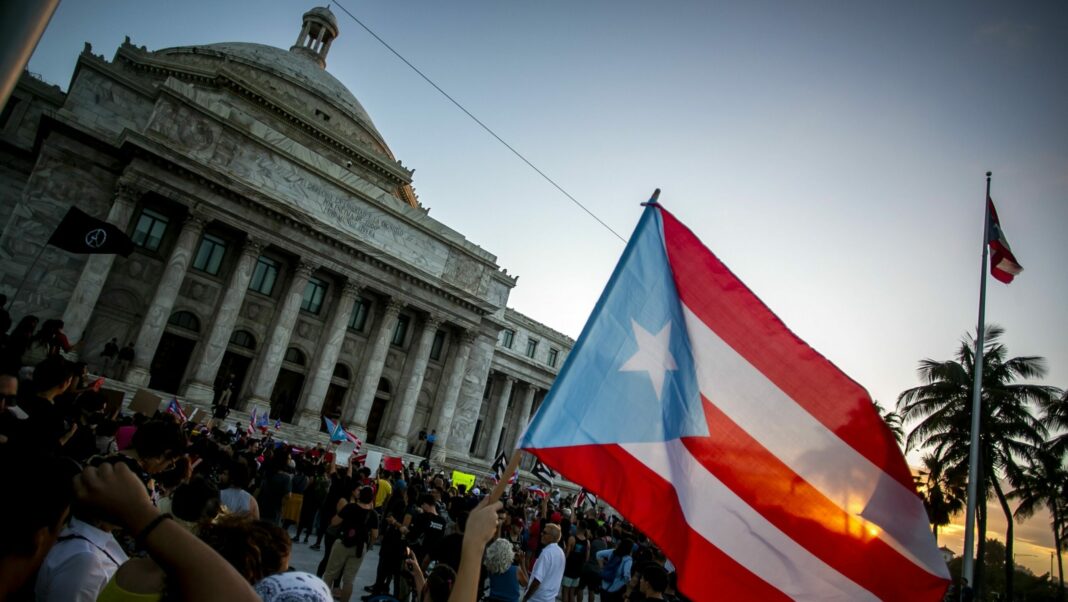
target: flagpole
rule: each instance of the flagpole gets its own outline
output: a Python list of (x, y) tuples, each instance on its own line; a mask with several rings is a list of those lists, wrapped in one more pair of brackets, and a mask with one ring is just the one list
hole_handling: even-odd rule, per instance
[(23, 289), (26, 282), (36, 265), (48, 245), (45, 242), (41, 247), (35, 256), (29, 267), (27, 269), (17, 288), (12, 296), (8, 301), (7, 308), (13, 308), (16, 299)]
[[(990, 210), (988, 206), (992, 172), (987, 171), (986, 176), (986, 196), (984, 200), (984, 229), (982, 251), (981, 278), (976, 346), (973, 361), (974, 379), (973, 383), (971, 436), (969, 458), (969, 471), (962, 579), (975, 591), (974, 576), (974, 560), (973, 555), (975, 533), (974, 532), (978, 491), (979, 449), (979, 437), (981, 418), (981, 398), (985, 321), (985, 306), (988, 254)], [(962, 583), (962, 600), (964, 595)]]

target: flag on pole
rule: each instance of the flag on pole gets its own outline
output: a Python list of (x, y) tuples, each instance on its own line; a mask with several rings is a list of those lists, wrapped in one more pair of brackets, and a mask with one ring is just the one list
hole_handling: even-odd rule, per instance
[(539, 460), (536, 459), (531, 471), (532, 475), (547, 485), (551, 487), (553, 486), (553, 481), (557, 476), (554, 471)]
[(249, 423), (246, 429), (246, 435), (252, 435), (255, 429), (257, 418), (257, 409), (254, 406), (250, 417)]
[(352, 433), (343, 427), (340, 421), (335, 422), (323, 415), (323, 420), (330, 437), (330, 442), (351, 442), (355, 444), (355, 450), (359, 450), (362, 446), (362, 441)]
[(266, 432), (269, 425), (269, 414), (265, 411), (264, 413), (260, 414), (256, 422), (255, 426), (261, 430), (261, 432)]
[(507, 468), (508, 460), (505, 454), (502, 451), (495, 459), (492, 465), (492, 469), (495, 476), (495, 480), (498, 480)]
[(586, 489), (582, 488), (581, 492), (577, 497), (574, 506), (576, 507), (580, 507), (584, 504), (588, 503), (595, 508), (598, 502), (597, 497)]
[(187, 422), (188, 418), (186, 414), (178, 402), (176, 398), (173, 398), (168, 404), (165, 411), (178, 417), (181, 423)]
[(929, 528), (927, 516), (901, 452), (865, 390), (798, 338), (673, 215), (651, 202), (642, 217), (591, 316), (553, 386), (518, 445), (578, 484), (594, 492), (657, 542), (678, 569), (680, 591), (693, 600), (843, 599), (941, 600), (950, 576)]
[(1004, 283), (1011, 283), (1016, 275), (1022, 272), (1023, 268), (1017, 261), (1002, 230), (998, 216), (992, 200), (988, 195), (987, 200), (988, 220), (989, 228), (987, 234), (987, 241), (989, 245), (991, 254), (990, 265), (990, 273), (996, 279)]
[(280, 418), (276, 418), (274, 425), (274, 429), (277, 430), (275, 431), (280, 430), (282, 424)]
[(72, 206), (68, 211), (49, 239), (47, 243), (72, 253), (85, 254), (118, 254), (128, 257), (134, 248), (133, 243), (123, 230), (112, 224), (95, 218)]
[(538, 498), (541, 499), (548, 497), (548, 493), (542, 489), (535, 485), (533, 485), (526, 488), (529, 494)]

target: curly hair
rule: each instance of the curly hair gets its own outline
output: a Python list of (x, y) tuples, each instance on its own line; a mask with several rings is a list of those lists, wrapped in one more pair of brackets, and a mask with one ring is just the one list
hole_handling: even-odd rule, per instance
[(515, 551), (513, 544), (505, 538), (498, 538), (486, 547), (485, 554), (484, 564), (486, 568), (490, 573), (495, 575), (504, 573), (514, 561)]
[(287, 568), (286, 564), (291, 552), (291, 541), (289, 535), (279, 527), (265, 521), (251, 519), (245, 515), (228, 515), (217, 519), (214, 523), (203, 526), (199, 533), (200, 538), (227, 560), (250, 584), (254, 584), (268, 576), (282, 572)]

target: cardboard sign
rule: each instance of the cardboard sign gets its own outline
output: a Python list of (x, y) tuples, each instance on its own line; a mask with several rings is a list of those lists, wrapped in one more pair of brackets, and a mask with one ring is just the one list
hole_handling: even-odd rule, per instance
[(105, 399), (104, 415), (109, 417), (115, 415), (117, 411), (121, 409), (122, 403), (124, 399), (124, 392), (110, 389), (102, 389), (101, 393)]
[(403, 470), (403, 459), (398, 456), (388, 456), (384, 457), (382, 466), (386, 471), (399, 472)]
[(129, 409), (131, 413), (140, 413), (151, 417), (158, 411), (163, 400), (158, 396), (145, 389), (140, 389), (135, 394), (133, 399), (130, 404)]
[(206, 424), (210, 421), (211, 417), (211, 413), (200, 408), (196, 408), (190, 420), (202, 425)]
[(476, 475), (462, 472), (455, 469), (452, 473), (452, 486), (466, 485), (466, 491), (470, 491), (473, 489), (476, 479)]
[(335, 463), (340, 466), (347, 466), (350, 458), (353, 454), (355, 450), (355, 443), (351, 442), (344, 442), (337, 446), (335, 453)]
[(365, 466), (369, 468), (372, 472), (373, 475), (380, 465), (383, 457), (382, 452), (368, 450), (366, 454)]

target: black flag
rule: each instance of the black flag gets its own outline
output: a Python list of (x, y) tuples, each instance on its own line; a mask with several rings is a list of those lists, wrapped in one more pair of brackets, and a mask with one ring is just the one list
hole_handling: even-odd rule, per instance
[(554, 484), (552, 480), (557, 476), (555, 472), (540, 461), (540, 460), (536, 460), (530, 472), (541, 481), (550, 487)]
[(62, 220), (48, 241), (49, 244), (73, 253), (86, 254), (119, 254), (127, 257), (134, 249), (133, 242), (123, 231), (114, 225), (95, 218), (72, 206)]
[(499, 481), (502, 477), (504, 472), (507, 468), (508, 461), (506, 456), (503, 452), (498, 455), (493, 464), (492, 468), (495, 474), (495, 478)]

